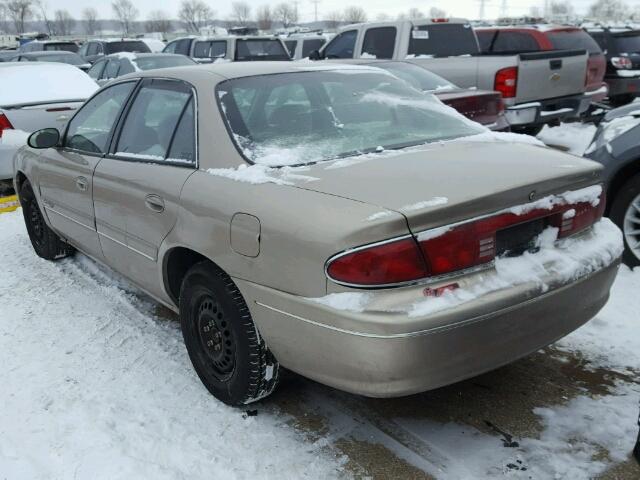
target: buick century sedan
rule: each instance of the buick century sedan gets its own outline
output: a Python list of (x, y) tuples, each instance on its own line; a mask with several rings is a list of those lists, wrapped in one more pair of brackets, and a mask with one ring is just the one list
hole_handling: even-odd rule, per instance
[(33, 249), (42, 258), (56, 261), (79, 251), (121, 273), (159, 302), (179, 313), (188, 354), (201, 380), (213, 395), (227, 404), (241, 405), (263, 398), (275, 389), (282, 367), (351, 393), (377, 397), (399, 396), (437, 388), (507, 364), (561, 338), (591, 319), (607, 301), (622, 253), (621, 232), (601, 214), (605, 206), (599, 164), (554, 151), (516, 134), (494, 134), (382, 69), (372, 67), (264, 62), (253, 64), (234, 63), (141, 72), (122, 77), (99, 91), (78, 110), (61, 134), (55, 128), (35, 132), (15, 157), (15, 182)]

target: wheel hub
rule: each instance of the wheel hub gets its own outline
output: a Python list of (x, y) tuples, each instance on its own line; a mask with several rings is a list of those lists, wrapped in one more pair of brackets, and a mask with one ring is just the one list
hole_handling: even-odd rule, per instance
[(213, 365), (215, 371), (221, 375), (226, 375), (233, 371), (235, 363), (235, 344), (229, 324), (219, 304), (212, 297), (207, 297), (201, 302), (198, 312), (198, 330), (201, 346), (207, 357)]
[(639, 261), (640, 259), (640, 193), (631, 201), (625, 213), (623, 225), (623, 231), (626, 242), (630, 250)]

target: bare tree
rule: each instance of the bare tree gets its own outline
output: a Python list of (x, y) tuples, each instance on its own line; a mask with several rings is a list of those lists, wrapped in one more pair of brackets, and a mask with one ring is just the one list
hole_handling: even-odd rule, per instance
[(421, 19), (425, 17), (425, 15), (420, 9), (416, 8), (410, 8), (408, 12), (408, 18), (412, 20), (419, 19)]
[(236, 1), (231, 4), (232, 10), (231, 18), (241, 26), (246, 26), (250, 22), (251, 18), (251, 6), (247, 3), (243, 1)]
[(162, 10), (155, 10), (150, 12), (145, 23), (145, 30), (148, 32), (155, 32), (166, 33), (172, 30), (172, 26), (171, 22), (167, 13)]
[(210, 20), (213, 15), (213, 12), (210, 7), (201, 0), (182, 0), (178, 15), (180, 20), (184, 22), (188, 31), (198, 33), (203, 25)]
[(596, 20), (612, 22), (618, 22), (625, 20), (629, 17), (630, 11), (628, 4), (623, 0), (597, 0), (589, 7), (589, 16)]
[(65, 36), (71, 34), (74, 27), (75, 27), (76, 21), (67, 10), (56, 10), (54, 13), (56, 34)]
[(281, 23), (285, 29), (298, 22), (298, 13), (296, 8), (288, 3), (280, 3), (275, 7), (274, 14), (275, 19)]
[(339, 27), (343, 19), (342, 13), (339, 11), (331, 11), (327, 16), (325, 20), (325, 24), (328, 29), (335, 30)]
[(25, 23), (31, 19), (34, 13), (32, 0), (10, 0), (5, 3), (8, 16), (13, 23), (17, 34), (22, 34), (25, 30)]
[(56, 34), (55, 25), (54, 21), (48, 17), (48, 7), (47, 3), (43, 0), (36, 0), (34, 3), (34, 7), (38, 9), (41, 20), (44, 24), (48, 34), (51, 36)]
[(429, 11), (429, 14), (430, 18), (443, 18), (447, 17), (447, 12), (444, 10), (437, 7), (431, 7)]
[(112, 8), (115, 15), (121, 26), (124, 35), (129, 35), (133, 30), (133, 24), (140, 13), (130, 0), (115, 0), (112, 4)]
[(344, 11), (344, 18), (345, 22), (349, 23), (349, 24), (366, 22), (367, 18), (366, 12), (362, 7), (356, 6), (349, 6)]
[(84, 22), (84, 26), (85, 32), (89, 35), (94, 35), (100, 27), (99, 21), (97, 19), (98, 14), (96, 8), (90, 7), (86, 8), (82, 11), (82, 18)]
[(258, 8), (256, 14), (257, 25), (259, 29), (264, 31), (268, 31), (272, 29), (274, 19), (273, 14), (269, 5), (263, 5)]

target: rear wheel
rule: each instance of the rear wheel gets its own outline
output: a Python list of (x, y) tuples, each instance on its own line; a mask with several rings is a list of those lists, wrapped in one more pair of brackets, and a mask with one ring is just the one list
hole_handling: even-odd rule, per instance
[(25, 181), (20, 189), (20, 201), (28, 234), (33, 247), (37, 255), (47, 260), (57, 260), (68, 256), (74, 253), (74, 248), (63, 240), (52, 230), (48, 226), (45, 221), (32, 188), (29, 182)]
[(637, 174), (621, 187), (616, 193), (610, 209), (610, 217), (623, 231), (625, 250), (623, 255), (623, 259), (626, 264), (633, 267), (640, 265), (640, 174)]
[(265, 345), (252, 319), (248, 308), (238, 288), (229, 276), (210, 262), (206, 261), (197, 264), (188, 271), (182, 284), (180, 295), (180, 314), (183, 337), (192, 363), (203, 384), (216, 398), (229, 405), (238, 406), (256, 401), (272, 393), (279, 381), (279, 364)]

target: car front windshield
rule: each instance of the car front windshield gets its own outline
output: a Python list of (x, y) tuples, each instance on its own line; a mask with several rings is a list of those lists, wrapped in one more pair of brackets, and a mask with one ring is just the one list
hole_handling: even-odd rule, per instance
[(137, 57), (134, 61), (137, 67), (141, 70), (149, 70), (174, 67), (193, 65), (196, 63), (188, 57), (180, 55), (172, 56), (162, 55), (164, 56), (144, 57)]
[(429, 94), (425, 94), (381, 69), (346, 69), (322, 70), (239, 78), (222, 82), (218, 87), (218, 100), (234, 140), (245, 157), (253, 163), (271, 166), (301, 165), (326, 160), (402, 148), (481, 133), (485, 131), (483, 127), (467, 119)]

